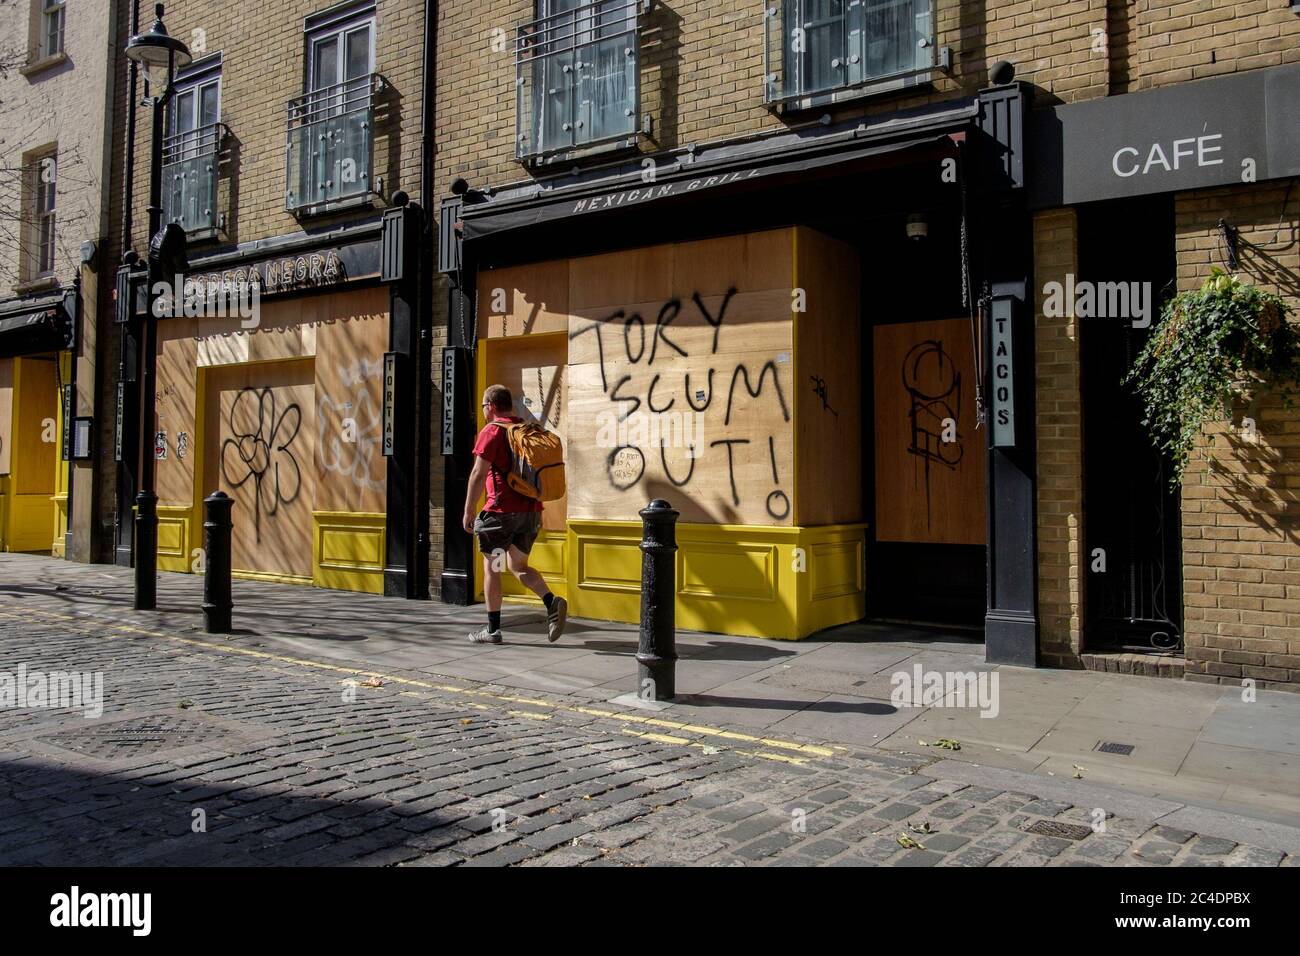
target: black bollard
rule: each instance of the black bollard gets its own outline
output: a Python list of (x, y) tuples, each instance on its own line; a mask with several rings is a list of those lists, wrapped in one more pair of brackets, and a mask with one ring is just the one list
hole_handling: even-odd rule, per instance
[(219, 490), (205, 498), (204, 545), (205, 566), (203, 611), (205, 618), (205, 630), (209, 633), (230, 633), (232, 616), (231, 575), (231, 539), (233, 499)]
[[(156, 610), (157, 563), (157, 495), (141, 489), (136, 498), (134, 564), (134, 609), (139, 610)], [(152, 453), (151, 447), (147, 452)]]
[(643, 538), (639, 546), (643, 553), (638, 661), (638, 694), (646, 698), (647, 680), (656, 700), (672, 700), (675, 696), (675, 668), (677, 657), (675, 646), (675, 523), (680, 514), (662, 499), (656, 499), (640, 512), (643, 523)]

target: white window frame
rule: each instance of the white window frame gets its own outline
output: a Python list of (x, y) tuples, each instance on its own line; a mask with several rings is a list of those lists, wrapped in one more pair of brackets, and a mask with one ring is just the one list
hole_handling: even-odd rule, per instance
[[(40, 58), (44, 59), (64, 53), (66, 41), (65, 35), (66, 27), (66, 0), (41, 0), (40, 19), (40, 31), (38, 49)], [(52, 31), (57, 38), (57, 49), (50, 43)]]
[[(347, 36), (363, 29), (368, 30), (368, 67), (364, 75), (374, 74), (376, 67), (376, 18), (372, 13), (365, 16), (313, 31), (308, 34), (308, 51), (304, 94), (308, 94), (346, 82), (343, 76), (346, 65)], [(316, 72), (316, 50), (320, 44), (337, 39), (336, 64), (336, 80), (326, 86), (318, 86)]]
[[(56, 148), (34, 156), (30, 177), (30, 189), (27, 202), (30, 219), (30, 253), (28, 259), (29, 279), (33, 281), (52, 277), (57, 272), (56, 255), (57, 239), (56, 232), (58, 168), (58, 154)], [(54, 180), (46, 184), (43, 178), (46, 161), (53, 161)]]
[(178, 132), (178, 117), (182, 98), (188, 94), (192, 94), (190, 113), (191, 126), (185, 133), (193, 133), (209, 124), (200, 123), (201, 100), (203, 89), (215, 86), (217, 93), (217, 101), (216, 118), (212, 121), (218, 124), (221, 120), (222, 97), (221, 76), (219, 72), (214, 76), (207, 76), (194, 82), (186, 83), (182, 81), (177, 83), (177, 87), (172, 99), (172, 105), (168, 119), (170, 133), (174, 135)]

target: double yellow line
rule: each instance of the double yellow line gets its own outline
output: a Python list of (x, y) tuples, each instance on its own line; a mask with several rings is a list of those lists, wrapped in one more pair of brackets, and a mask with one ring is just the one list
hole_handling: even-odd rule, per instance
[[(24, 606), (18, 614), (12, 601), (0, 598), (0, 614), (11, 619), (21, 619), (34, 616), (54, 621), (84, 625), (89, 621), (110, 632), (107, 636), (130, 635), (150, 637), (196, 648), (346, 675), (346, 681), (361, 678), (412, 688), (492, 701), (504, 705), (509, 716), (549, 721), (554, 713), (566, 713), (605, 718), (628, 726), (623, 733), (648, 741), (678, 744), (712, 750), (731, 749), (737, 754), (799, 765), (817, 757), (831, 757), (844, 748), (813, 745), (621, 711), (494, 692), (485, 689), (402, 677), (348, 666), (284, 655), (121, 624)], [(708, 744), (664, 731), (692, 734), (710, 740)], [(490, 709), (489, 705), (470, 701), (469, 705), (477, 709)], [(420, 696), (417, 690), (402, 691), (404, 696)], [(80, 626), (82, 633), (93, 633), (89, 627)], [(542, 710), (519, 710), (520, 705)]]

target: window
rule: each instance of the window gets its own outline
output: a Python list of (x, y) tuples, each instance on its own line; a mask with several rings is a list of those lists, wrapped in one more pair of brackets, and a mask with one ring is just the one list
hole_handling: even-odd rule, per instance
[(219, 152), (226, 128), (220, 123), (220, 58), (215, 56), (179, 77), (168, 117), (170, 134), (164, 142), (163, 200), (165, 221), (179, 223), (190, 233), (210, 233), (221, 225), (216, 213)]
[(518, 158), (534, 157), (632, 137), (637, 132), (639, 105), (638, 69), (639, 51), (638, 32), (639, 0), (539, 0), (537, 20), (519, 27), (516, 37)]
[(220, 77), (196, 83), (175, 93), (172, 104), (171, 127), (172, 135), (185, 135), (192, 139), (195, 133), (204, 127), (217, 123), (220, 118), (220, 102), (219, 95)]
[(24, 206), (24, 228), (26, 252), (22, 277), (24, 281), (35, 281), (53, 276), (56, 268), (56, 208), (58, 163), (56, 150), (51, 149), (28, 155), (25, 161)]
[(380, 189), (372, 174), (373, 94), (383, 85), (374, 72), (375, 24), (371, 6), (361, 11), (352, 8), (308, 17), (305, 94), (289, 102), (289, 162), (286, 204), (291, 211), (321, 211), (343, 199), (365, 199)]
[(38, 0), (41, 4), (41, 29), (39, 49), (40, 58), (52, 57), (64, 52), (65, 0)]
[(348, 27), (312, 38), (308, 88), (309, 92), (325, 91), (332, 87), (362, 78), (372, 72), (373, 56), (373, 21), (368, 21), (359, 25)]
[(935, 48), (932, 33), (932, 0), (769, 0), (765, 21), (767, 60), (767, 98), (769, 103), (827, 93), (832, 100), (837, 91), (878, 85), (907, 86), (935, 66)]

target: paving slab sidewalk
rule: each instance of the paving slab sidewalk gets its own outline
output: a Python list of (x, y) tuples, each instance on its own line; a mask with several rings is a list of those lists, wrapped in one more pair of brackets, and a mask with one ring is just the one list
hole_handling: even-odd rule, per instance
[[(1247, 703), (1238, 689), (1115, 674), (992, 666), (983, 661), (983, 644), (958, 632), (883, 624), (858, 624), (792, 642), (679, 632), (678, 700), (656, 712), (671, 719), (934, 759), (1043, 777), (1119, 787), (1131, 793), (1274, 823), (1300, 823), (1300, 695), (1264, 690)], [(462, 607), (251, 581), (234, 582), (236, 634), (220, 640), (379, 670), (394, 668), (508, 688), (607, 702), (636, 692), (635, 626), (573, 619), (562, 642), (548, 645), (541, 606), (507, 605), (503, 616), (507, 642), (499, 646), (471, 646), (465, 635), (482, 624), (483, 606)], [(91, 618), (115, 621), (130, 605), (131, 571), (113, 566), (79, 565), (38, 556), (0, 555), (0, 595)], [(997, 674), (997, 716), (982, 716), (979, 707), (954, 707), (951, 696), (928, 706), (900, 706), (890, 700), (896, 673), (914, 674), (920, 672)], [(160, 574), (158, 626), (201, 634), (201, 579), (195, 575)], [(1097, 751), (1102, 741), (1133, 745), (1127, 755)], [(938, 740), (956, 740), (960, 751), (936, 750)]]

